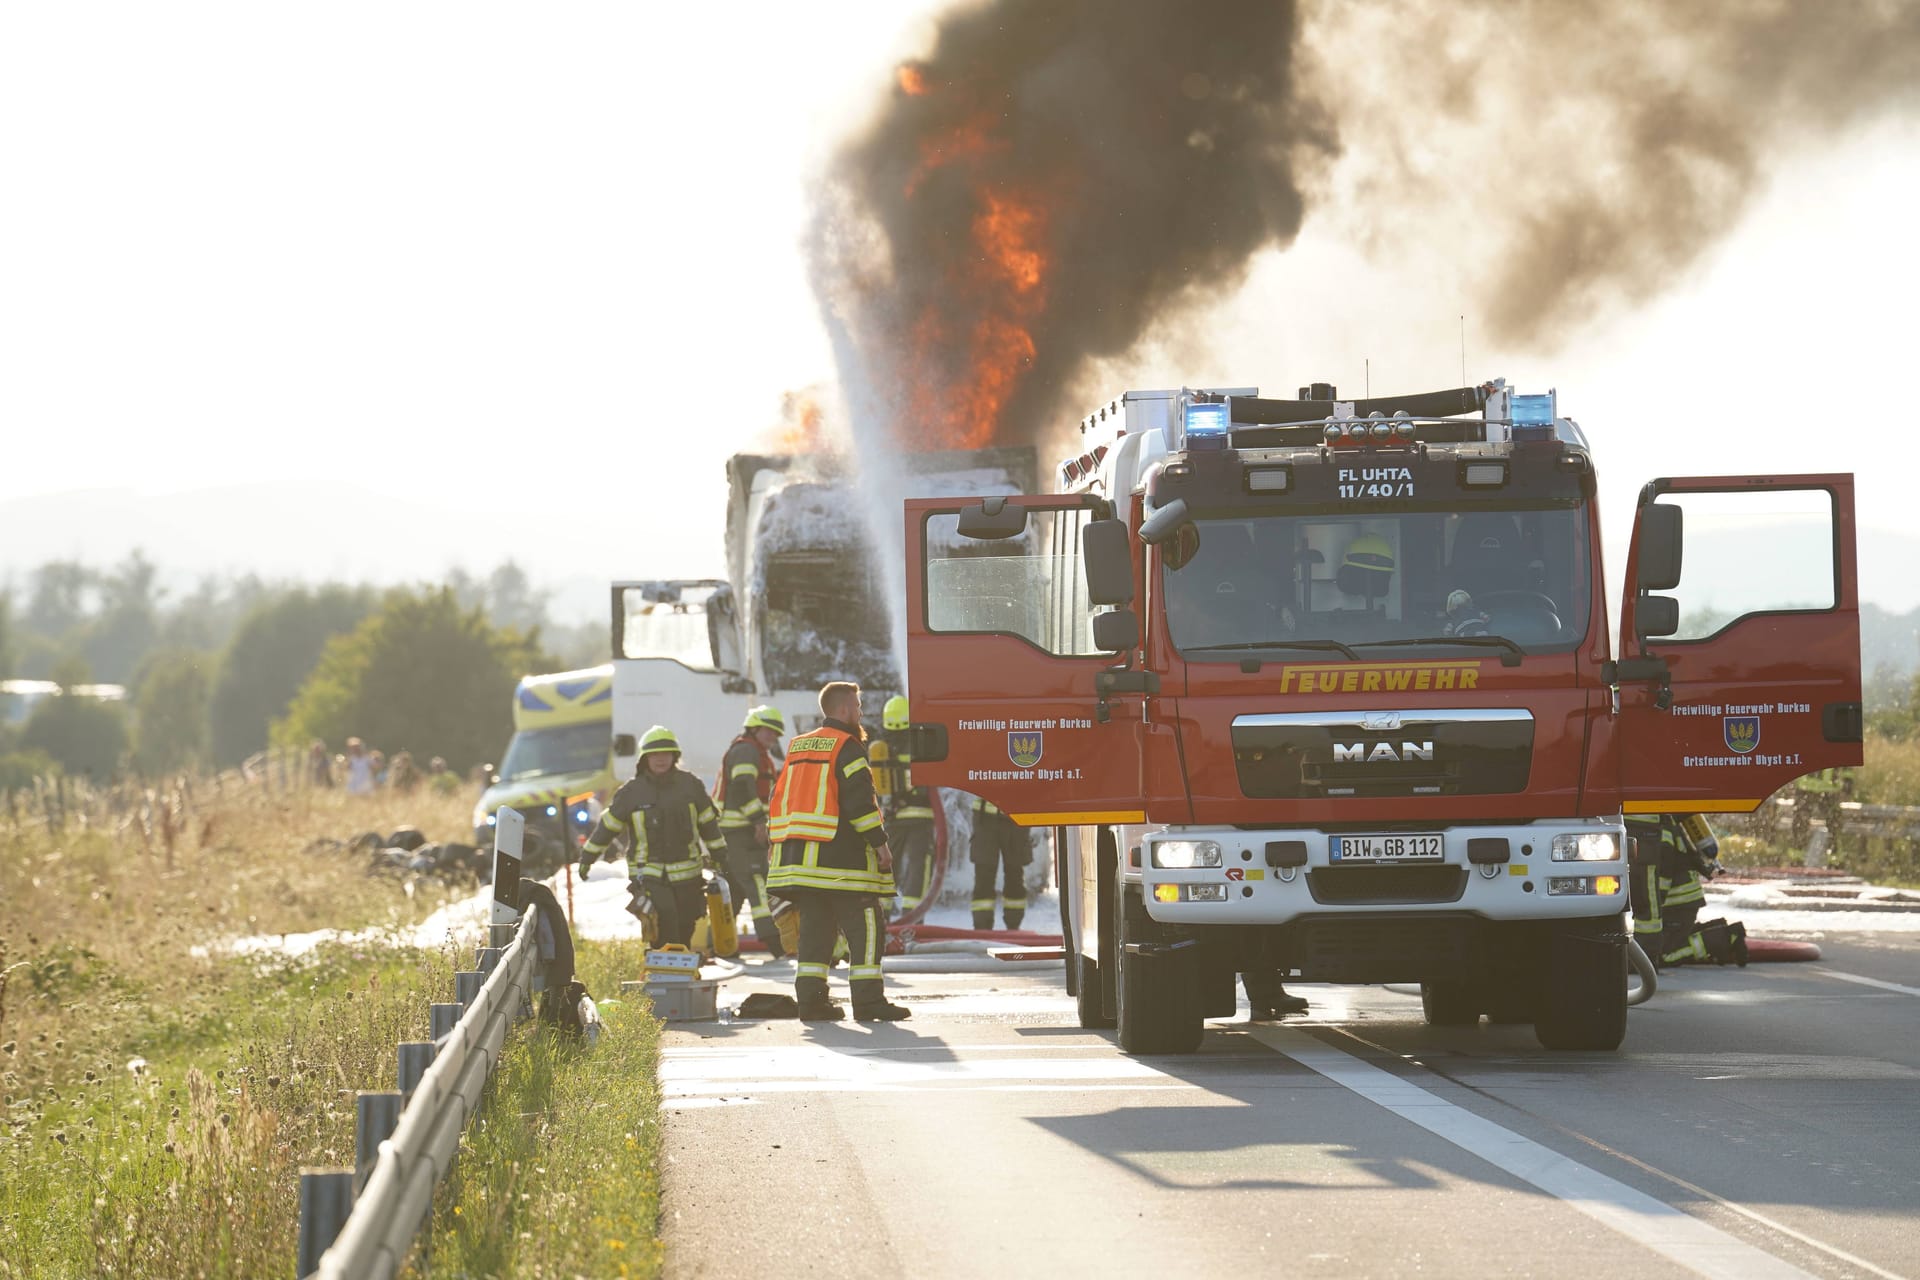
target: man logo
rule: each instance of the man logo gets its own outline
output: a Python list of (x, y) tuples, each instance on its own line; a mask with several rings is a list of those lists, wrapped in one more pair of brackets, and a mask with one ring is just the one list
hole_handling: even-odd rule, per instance
[(1032, 768), (1042, 759), (1044, 749), (1043, 734), (1038, 732), (1024, 733), (1010, 733), (1007, 738), (1007, 749), (1010, 760), (1018, 768)]
[(1761, 733), (1760, 718), (1756, 716), (1728, 716), (1723, 718), (1723, 730), (1725, 745), (1733, 752), (1744, 755), (1753, 752), (1759, 744)]
[(1429, 740), (1421, 742), (1401, 742), (1398, 751), (1389, 742), (1333, 744), (1333, 758), (1335, 763), (1368, 763), (1414, 761), (1433, 761), (1433, 742)]

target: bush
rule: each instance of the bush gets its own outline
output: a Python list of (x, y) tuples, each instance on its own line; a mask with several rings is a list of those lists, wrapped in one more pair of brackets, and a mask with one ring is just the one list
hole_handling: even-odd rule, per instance
[(125, 716), (119, 704), (62, 692), (38, 703), (21, 736), (21, 747), (28, 752), (40, 752), (58, 762), (67, 773), (84, 775), (103, 782), (115, 775), (129, 744)]

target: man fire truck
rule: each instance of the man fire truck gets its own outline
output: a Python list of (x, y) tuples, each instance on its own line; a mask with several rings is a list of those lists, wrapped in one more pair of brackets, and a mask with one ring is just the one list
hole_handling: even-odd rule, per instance
[[(1127, 1052), (1191, 1052), (1207, 1018), (1233, 1015), (1235, 974), (1263, 971), (1308, 982), (1420, 982), (1430, 1024), (1530, 1020), (1547, 1048), (1612, 1050), (1625, 1035), (1627, 875), (1623, 813), (1748, 811), (1798, 775), (1861, 761), (1860, 675), (1851, 475), (1665, 478), (1642, 489), (1628, 556), (1617, 652), (1608, 634), (1592, 449), (1552, 394), (1520, 395), (1497, 383), (1427, 394), (1345, 402), (1322, 383), (1287, 401), (1244, 390), (1130, 392), (1083, 420), (1084, 452), (1062, 464), (1056, 496), (907, 501), (909, 651), (916, 780), (982, 795), (1026, 825), (1054, 827), (1071, 989), (1085, 1027), (1114, 1024)], [(1790, 527), (1804, 555), (1759, 569), (1745, 540), (1768, 526)], [(1721, 430), (1705, 413), (1676, 426)]]

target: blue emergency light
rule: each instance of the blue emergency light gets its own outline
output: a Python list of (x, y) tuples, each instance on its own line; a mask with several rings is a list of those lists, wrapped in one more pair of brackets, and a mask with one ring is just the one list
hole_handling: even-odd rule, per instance
[(1513, 395), (1510, 400), (1510, 417), (1513, 439), (1517, 441), (1547, 441), (1555, 438), (1554, 420), (1556, 416), (1555, 393), (1551, 392), (1537, 395)]
[(1229, 406), (1220, 402), (1192, 402), (1185, 406), (1185, 447), (1191, 450), (1221, 450), (1227, 447), (1230, 427)]

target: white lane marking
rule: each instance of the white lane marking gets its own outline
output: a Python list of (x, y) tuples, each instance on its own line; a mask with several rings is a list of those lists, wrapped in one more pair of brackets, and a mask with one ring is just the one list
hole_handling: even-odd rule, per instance
[[(1113, 1044), (1105, 1039), (1093, 1043), (1073, 1044), (994, 1044), (964, 1045), (941, 1042), (919, 1045), (905, 1044), (876, 1047), (836, 1047), (819, 1050), (847, 1056), (889, 1056), (894, 1054), (931, 1052), (956, 1054), (977, 1053), (1002, 1053), (1113, 1052)], [(745, 1052), (763, 1052), (763, 1050), (746, 1050), (734, 1045), (704, 1046), (673, 1046), (665, 1052), (673, 1057), (689, 1057), (699, 1055), (735, 1055)], [(1250, 1058), (1254, 1055), (1235, 1055), (1240, 1058)]]
[(658, 1074), (664, 1092), (671, 1095), (744, 1092), (748, 1081), (755, 1090), (803, 1090), (880, 1089), (939, 1084), (975, 1085), (993, 1082), (1167, 1081), (1167, 1075), (1137, 1060), (1124, 1057), (1044, 1059), (1025, 1057), (986, 1057), (944, 1061), (904, 1061), (871, 1055), (855, 1056), (813, 1046), (786, 1046), (742, 1050), (731, 1055), (707, 1054), (683, 1058), (670, 1050), (662, 1056)]
[(1071, 1094), (1109, 1092), (1141, 1093), (1148, 1092), (1205, 1091), (1203, 1086), (1184, 1083), (1042, 1083), (968, 1084), (963, 1088), (952, 1085), (883, 1082), (771, 1080), (730, 1080), (723, 1091), (711, 1092), (695, 1086), (666, 1086), (662, 1092), (662, 1106), (710, 1105), (715, 1098), (734, 1103), (756, 1102), (763, 1095), (786, 1093), (851, 1093), (874, 1094), (934, 1093), (1066, 1093)]
[(1912, 987), (1873, 978), (1825, 968), (1817, 968), (1814, 972), (1838, 979), (1920, 998), (1920, 988)]
[(1391, 1073), (1297, 1031), (1256, 1026), (1251, 1034), (1278, 1052), (1390, 1112), (1562, 1200), (1587, 1215), (1698, 1274), (1729, 1280), (1750, 1280), (1754, 1277), (1809, 1278), (1811, 1274), (1657, 1199), (1576, 1162)]

